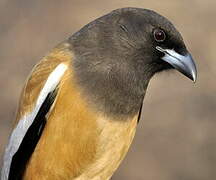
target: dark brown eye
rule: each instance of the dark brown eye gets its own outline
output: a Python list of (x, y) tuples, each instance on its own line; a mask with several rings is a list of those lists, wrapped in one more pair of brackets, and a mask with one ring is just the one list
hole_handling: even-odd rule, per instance
[(165, 32), (163, 30), (159, 29), (155, 29), (153, 32), (154, 38), (157, 42), (163, 42), (166, 38)]

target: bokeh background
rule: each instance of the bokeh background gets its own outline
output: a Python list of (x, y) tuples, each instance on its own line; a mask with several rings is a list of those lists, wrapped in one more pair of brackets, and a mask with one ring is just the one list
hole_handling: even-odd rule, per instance
[(215, 44), (216, 40), (216, 0), (159, 0), (67, 0), (34, 0), (36, 1), (22, 0), (17, 1), (9, 0), (0, 0), (0, 82), (1, 86), (0, 99), (0, 156), (2, 160), (3, 150), (6, 144), (15, 115), (17, 103), (21, 89), (26, 78), (35, 63), (52, 48), (78, 30), (84, 25), (94, 19), (109, 12), (114, 9), (122, 7), (139, 7), (152, 9), (167, 17), (173, 22), (182, 34), (185, 40), (187, 46), (196, 61), (199, 73), (196, 85), (176, 71), (158, 74), (151, 80), (145, 100), (142, 117), (132, 146), (126, 158), (114, 176), (112, 180), (212, 180), (216, 179), (216, 48)]

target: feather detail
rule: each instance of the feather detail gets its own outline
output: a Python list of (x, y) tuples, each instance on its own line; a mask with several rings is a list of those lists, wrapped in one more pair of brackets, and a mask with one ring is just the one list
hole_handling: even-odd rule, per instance
[(60, 63), (49, 76), (46, 82), (37, 99), (36, 104), (34, 108), (31, 112), (27, 114), (19, 121), (17, 125), (13, 131), (9, 140), (9, 143), (6, 149), (4, 157), (4, 161), (2, 170), (1, 175), (1, 180), (7, 180), (9, 175), (10, 167), (12, 159), (14, 155), (17, 151), (18, 150), (27, 131), (33, 122), (38, 113), (41, 106), (50, 92), (54, 91), (55, 87), (56, 88), (60, 81), (68, 66), (62, 63)]

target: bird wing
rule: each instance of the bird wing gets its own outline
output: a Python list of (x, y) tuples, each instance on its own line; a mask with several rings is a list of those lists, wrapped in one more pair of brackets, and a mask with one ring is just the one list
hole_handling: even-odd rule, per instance
[(8, 145), (5, 152), (4, 157), (3, 167), (1, 173), (1, 180), (16, 179), (21, 179), (25, 166), (27, 162), (34, 150), (39, 140), (46, 123), (46, 116), (51, 110), (53, 102), (55, 101), (58, 89), (58, 85), (68, 66), (68, 61), (70, 60), (71, 56), (65, 48), (66, 44), (63, 44), (52, 51), (48, 56), (44, 57), (40, 63), (36, 65), (27, 81), (22, 93), (18, 110), (17, 115), (15, 128), (14, 128), (10, 137)]

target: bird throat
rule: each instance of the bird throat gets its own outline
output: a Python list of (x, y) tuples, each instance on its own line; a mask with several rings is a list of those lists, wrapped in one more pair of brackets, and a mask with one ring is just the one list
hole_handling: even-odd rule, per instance
[[(137, 73), (124, 65), (114, 64), (105, 65), (101, 63), (101, 64), (92, 65), (91, 61), (91, 59), (85, 60), (77, 60), (75, 56), (73, 67), (75, 75), (75, 79), (81, 90), (83, 95), (92, 107), (103, 113), (109, 117), (111, 116), (122, 117), (123, 120), (128, 117), (132, 117), (138, 113), (141, 107), (150, 78), (141, 77), (137, 77)], [(120, 117), (116, 119), (121, 119)]]

